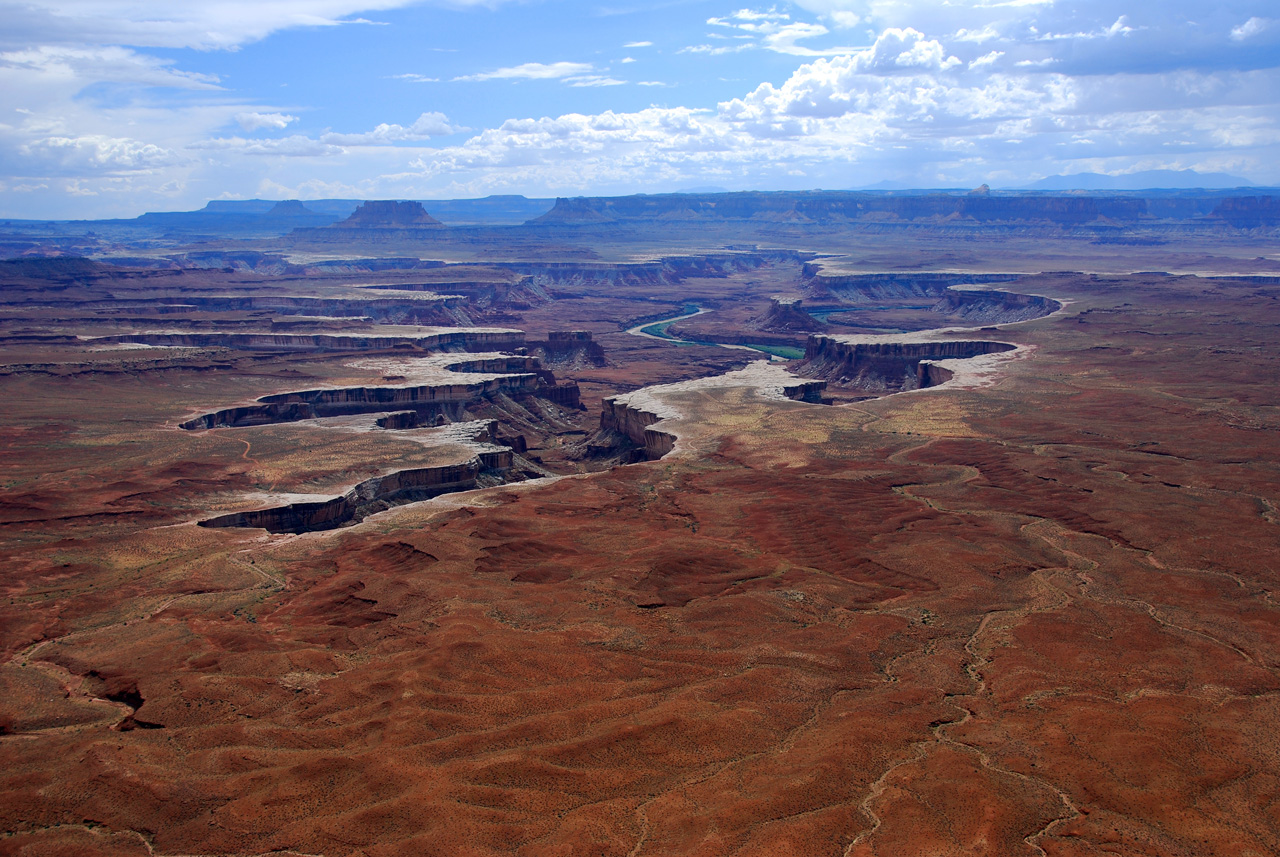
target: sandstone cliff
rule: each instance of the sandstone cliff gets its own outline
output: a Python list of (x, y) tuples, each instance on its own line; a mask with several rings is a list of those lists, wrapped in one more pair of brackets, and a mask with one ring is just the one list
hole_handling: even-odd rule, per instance
[(513, 456), (511, 450), (495, 448), (481, 451), (473, 458), (460, 464), (403, 470), (361, 482), (344, 495), (325, 501), (295, 503), (283, 506), (220, 516), (199, 522), (199, 526), (213, 528), (240, 527), (259, 527), (273, 533), (302, 533), (333, 529), (394, 506), (420, 501), (447, 493), (475, 489), (482, 472), (489, 471), (499, 474), (512, 468)]
[(802, 301), (798, 299), (772, 299), (769, 308), (763, 316), (751, 320), (750, 325), (753, 329), (775, 332), (818, 332), (828, 329), (828, 325), (811, 315), (802, 308)]
[(890, 392), (932, 386), (950, 377), (944, 367), (932, 367), (929, 361), (961, 359), (1013, 350), (1016, 346), (1008, 343), (980, 340), (905, 341), (899, 337), (866, 338), (871, 341), (849, 342), (830, 336), (815, 335), (809, 338), (805, 357), (795, 371), (808, 377), (824, 378), (845, 386), (860, 388), (872, 392)]

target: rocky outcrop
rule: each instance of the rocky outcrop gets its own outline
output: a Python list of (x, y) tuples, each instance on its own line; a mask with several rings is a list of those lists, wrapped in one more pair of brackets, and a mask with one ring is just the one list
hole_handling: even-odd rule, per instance
[(239, 527), (259, 527), (273, 533), (302, 533), (328, 530), (359, 521), (371, 514), (396, 506), (419, 501), (443, 494), (477, 488), (482, 473), (502, 474), (512, 468), (513, 456), (511, 449), (495, 448), (479, 452), (473, 459), (460, 464), (403, 470), (362, 482), (344, 495), (325, 501), (296, 503), (267, 509), (229, 514), (199, 522), (199, 526), (214, 528)]
[(537, 356), (542, 364), (559, 368), (604, 367), (607, 363), (604, 351), (600, 344), (594, 341), (591, 333), (586, 331), (554, 331), (548, 333), (548, 339), (544, 341), (529, 341), (526, 347)]
[(338, 230), (373, 229), (404, 229), (443, 228), (444, 224), (427, 213), (420, 202), (407, 201), (377, 200), (364, 202), (347, 218), (326, 228)]
[(797, 366), (797, 372), (808, 377), (823, 378), (847, 387), (853, 387), (873, 392), (892, 392), (936, 385), (948, 370), (941, 367), (920, 368), (923, 362), (967, 358), (1013, 350), (1017, 347), (1008, 343), (982, 340), (894, 341), (847, 342), (833, 337), (817, 335), (809, 338), (804, 360)]
[(828, 329), (828, 325), (811, 315), (802, 308), (802, 301), (798, 299), (772, 299), (769, 309), (760, 318), (752, 320), (750, 326), (758, 330), (776, 332), (818, 332)]

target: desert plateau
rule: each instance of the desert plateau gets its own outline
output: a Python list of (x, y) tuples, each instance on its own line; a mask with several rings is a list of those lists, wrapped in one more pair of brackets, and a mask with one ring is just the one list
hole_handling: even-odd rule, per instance
[(1280, 208), (1270, 195), (860, 194), (812, 192), (579, 198), (505, 205), (521, 222), (453, 225), (416, 201), (372, 201), (328, 219), (297, 200), (220, 221), (202, 213), (79, 229), (69, 224), (10, 223), (0, 236), (0, 564), (0, 853), (15, 855), (482, 855), (639, 857), (989, 855), (1263, 856), (1280, 853), (1280, 465)]

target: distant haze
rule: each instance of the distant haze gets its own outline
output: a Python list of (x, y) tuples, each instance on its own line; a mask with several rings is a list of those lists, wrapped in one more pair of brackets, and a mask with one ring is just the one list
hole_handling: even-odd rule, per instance
[(1127, 174), (1113, 175), (1090, 173), (1049, 177), (1024, 186), (1028, 189), (1039, 190), (1115, 190), (1225, 188), (1249, 187), (1253, 184), (1247, 179), (1222, 173), (1202, 173), (1191, 170), (1147, 170)]

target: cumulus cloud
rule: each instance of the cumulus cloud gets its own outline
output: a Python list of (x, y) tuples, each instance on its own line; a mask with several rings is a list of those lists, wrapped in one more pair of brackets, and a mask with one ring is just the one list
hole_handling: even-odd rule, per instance
[(97, 135), (86, 135), (76, 137), (52, 136), (30, 141), (21, 147), (22, 154), (36, 160), (49, 173), (58, 175), (73, 174), (89, 171), (114, 174), (147, 171), (173, 164), (176, 159), (175, 153), (162, 147), (132, 139)]
[(994, 66), (1000, 57), (1004, 56), (1004, 52), (993, 50), (969, 62), (968, 68), (972, 70)]
[(319, 140), (326, 144), (341, 146), (367, 146), (390, 145), (397, 142), (429, 140), (432, 136), (447, 136), (467, 129), (453, 126), (444, 114), (438, 112), (422, 113), (417, 120), (410, 126), (382, 123), (369, 132), (351, 134), (329, 133), (322, 136)]
[(255, 155), (278, 155), (292, 157), (315, 157), (345, 154), (348, 148), (391, 147), (398, 143), (427, 141), (436, 136), (445, 136), (469, 130), (452, 124), (444, 114), (437, 112), (422, 113), (411, 126), (382, 122), (370, 131), (355, 133), (328, 132), (316, 137), (298, 134), (282, 138), (267, 139), (232, 137), (206, 139), (190, 144), (189, 148), (200, 150), (226, 150)]
[[(1087, 170), (1114, 172), (1161, 167), (1226, 170), (1274, 181), (1280, 141), (1280, 29), (1267, 1), (1241, 0), (1227, 8), (1180, 0), (1125, 9), (1092, 0), (1072, 4), (1018, 0), (804, 0), (765, 9), (722, 6), (723, 14), (706, 22), (709, 44), (692, 46), (709, 63), (728, 63), (742, 50), (802, 58), (768, 84), (748, 79), (729, 100), (583, 114), (531, 107), (532, 118), (509, 118), (470, 134), (440, 113), (424, 113), (411, 124), (386, 123), (351, 133), (310, 129), (277, 139), (254, 138), (299, 128), (308, 112), (235, 98), (230, 79), (183, 71), (179, 63), (138, 53), (146, 44), (224, 48), (246, 44), (274, 27), (335, 25), (409, 0), (291, 0), (278, 2), (186, 4), (209, 9), (165, 9), (150, 0), (127, 0), (138, 12), (127, 24), (109, 20), (126, 0), (0, 1), (7, 28), (0, 41), (0, 147), (0, 181), (5, 189), (47, 187), (48, 194), (178, 194), (181, 188), (231, 187), (240, 195), (421, 197), (513, 192), (549, 194), (628, 192), (714, 183), (729, 187), (845, 187), (890, 178), (916, 183), (973, 185)], [(432, 62), (444, 81), (554, 81), (566, 87), (616, 87), (624, 83), (602, 62), (533, 62), (477, 72)], [(127, 48), (83, 41), (93, 27), (124, 44)], [(217, 27), (234, 5), (253, 20)], [(740, 68), (707, 70), (708, 77), (744, 77)], [(404, 82), (438, 82), (424, 74), (393, 75)], [(41, 14), (42, 38), (25, 38)], [(641, 57), (652, 64), (664, 58), (650, 51)], [(828, 47), (863, 38), (857, 47)], [(664, 86), (657, 78), (633, 85)], [(627, 49), (653, 47), (636, 40)]]
[(246, 131), (267, 130), (282, 130), (290, 124), (297, 121), (298, 117), (277, 112), (270, 113), (252, 112), (242, 112), (235, 115), (236, 122)]

